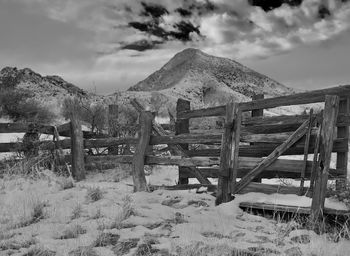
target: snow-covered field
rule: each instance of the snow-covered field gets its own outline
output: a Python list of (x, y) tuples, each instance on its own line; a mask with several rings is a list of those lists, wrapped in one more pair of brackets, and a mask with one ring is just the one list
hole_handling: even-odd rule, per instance
[[(336, 243), (326, 235), (317, 235), (311, 231), (300, 229), (296, 222), (284, 223), (245, 213), (238, 206), (240, 201), (279, 202), (294, 202), (301, 206), (309, 204), (309, 199), (296, 196), (266, 195), (255, 193), (238, 196), (234, 201), (214, 207), (215, 198), (208, 193), (196, 193), (196, 190), (180, 191), (157, 190), (150, 193), (143, 192), (133, 193), (132, 179), (127, 173), (128, 167), (122, 167), (100, 173), (90, 173), (85, 181), (76, 183), (71, 187), (67, 179), (57, 177), (49, 171), (44, 171), (41, 177), (35, 180), (21, 177), (5, 177), (0, 180), (0, 255), (151, 255), (326, 255), (349, 255), (350, 241), (342, 240)], [(176, 183), (177, 171), (175, 167), (155, 167), (147, 178), (148, 182), (155, 185), (172, 185)], [(343, 208), (339, 203), (327, 201), (327, 207)]]

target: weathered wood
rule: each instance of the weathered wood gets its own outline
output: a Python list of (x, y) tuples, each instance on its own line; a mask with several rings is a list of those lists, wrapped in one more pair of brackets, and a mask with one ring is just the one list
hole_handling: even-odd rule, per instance
[[(336, 166), (337, 168), (345, 170), (344, 174), (344, 178), (340, 179), (336, 181), (336, 191), (340, 191), (345, 188), (347, 179), (348, 156), (348, 150), (345, 152), (341, 152), (337, 153), (336, 162)], [(350, 97), (346, 98), (346, 99), (339, 102), (339, 108), (338, 121), (339, 119), (339, 114), (348, 115), (349, 115), (350, 111)], [(347, 126), (338, 126), (337, 131), (337, 137), (340, 138), (349, 138), (349, 127)], [(348, 148), (348, 141), (344, 142), (344, 146)]]
[(132, 166), (132, 171), (134, 186), (134, 192), (143, 191), (148, 191), (148, 189), (144, 171), (144, 167), (146, 151), (149, 144), (151, 132), (152, 132), (152, 124), (153, 116), (151, 112), (141, 112), (140, 117), (140, 121), (141, 127), (139, 135), (139, 142), (137, 146), (133, 159)]
[(309, 147), (310, 142), (311, 132), (313, 124), (312, 115), (313, 117), (313, 109), (310, 109), (309, 125), (308, 130), (306, 134), (306, 138), (304, 146), (304, 154), (303, 165), (301, 170), (301, 174), (300, 189), (299, 194), (302, 195), (303, 193), (304, 187), (305, 173), (307, 164)]
[[(289, 187), (285, 186), (273, 185), (257, 183), (252, 182), (244, 189), (239, 193), (242, 194), (253, 192), (258, 192), (268, 194), (272, 194), (276, 193), (283, 194), (295, 194), (299, 191), (297, 187)], [(215, 191), (217, 187), (216, 185), (212, 185), (192, 184), (183, 184), (179, 185), (171, 186), (154, 185), (150, 186), (152, 190), (156, 189), (175, 190), (181, 190), (198, 189), (202, 187), (207, 187), (209, 192), (210, 191)]]
[[(253, 202), (241, 202), (239, 206), (243, 209), (253, 210), (263, 210), (276, 212), (287, 213), (285, 212), (296, 214), (310, 214), (311, 211), (309, 207), (292, 206), (286, 205), (272, 204)], [(330, 208), (325, 208), (324, 210), (324, 214), (327, 215), (337, 215), (350, 216), (350, 211), (346, 210), (338, 210)]]
[(72, 166), (72, 174), (74, 178), (78, 181), (85, 179), (85, 175), (84, 154), (84, 150), (83, 135), (81, 127), (81, 124), (78, 118), (74, 115), (71, 118), (71, 144)]
[[(197, 165), (192, 165), (194, 166), (189, 168), (191, 169), (191, 170), (195, 175), (198, 181), (202, 184), (210, 184), (210, 181), (202, 176), (202, 175), (199, 170), (195, 167)], [(183, 157), (188, 157), (187, 155), (181, 146), (177, 144), (173, 145), (169, 145), (169, 147), (174, 153)], [(161, 136), (166, 134), (165, 130), (159, 125), (154, 122), (152, 124), (152, 128), (155, 134)], [(131, 101), (131, 102), (135, 109), (139, 111), (144, 109), (143, 108), (142, 105), (135, 99)]]
[(35, 130), (39, 133), (53, 135), (54, 131), (53, 129), (54, 127), (52, 126), (34, 123), (21, 123), (17, 122), (19, 123), (0, 123), (0, 133), (25, 133), (28, 131), (29, 127), (35, 127)]
[[(116, 104), (112, 104), (108, 106), (108, 133), (110, 137), (116, 137), (118, 134), (117, 128), (118, 116), (118, 105)], [(110, 154), (114, 154), (114, 155), (118, 154), (119, 145), (118, 144), (108, 147), (108, 153)]]
[[(254, 109), (256, 110), (252, 110), (251, 115), (252, 118), (257, 117), (263, 117), (264, 115), (264, 110), (262, 109)], [(252, 98), (253, 102), (255, 100), (261, 99), (264, 99), (264, 94), (256, 94), (258, 95), (253, 95)], [(254, 179), (253, 182), (260, 182), (261, 184), (261, 178), (258, 177)], [(252, 143), (249, 144), (251, 145), (257, 144), (256, 142), (252, 142)]]
[(95, 139), (84, 140), (84, 147), (87, 148), (97, 148), (110, 147), (112, 146), (124, 144), (135, 145), (138, 143), (139, 139), (137, 138), (127, 137), (121, 138), (109, 137), (111, 138)]
[(179, 135), (155, 136), (151, 136), (150, 143), (151, 145), (170, 144), (182, 144), (180, 145), (189, 144), (221, 144), (221, 141), (222, 135), (199, 134), (181, 134)]
[(238, 154), (240, 137), (241, 117), (241, 113), (236, 103), (228, 103), (226, 106), (225, 129), (222, 138), (221, 152), (220, 159), (220, 175), (218, 183), (218, 191), (216, 200), (216, 204), (230, 201), (232, 197), (231, 194), (231, 183), (234, 186), (236, 180), (238, 164)]
[(271, 154), (264, 159), (252, 170), (243, 178), (237, 183), (237, 186), (235, 191), (236, 193), (243, 189), (246, 186), (258, 175), (268, 166), (272, 164), (278, 157), (282, 155), (284, 151), (285, 151), (298, 141), (301, 137), (305, 135), (307, 131), (309, 123), (309, 120), (307, 120), (283, 143), (276, 148)]
[[(280, 159), (282, 160), (277, 160), (270, 166), (265, 169), (258, 177), (266, 179), (281, 178), (300, 179), (300, 169), (302, 168), (303, 162), (302, 160), (290, 160)], [(258, 158), (254, 158), (253, 157), (251, 161), (250, 158), (240, 157), (239, 160), (239, 166), (237, 176), (237, 178), (242, 178), (253, 168), (262, 160)], [(209, 178), (219, 178), (219, 167), (206, 167), (204, 168), (199, 168), (204, 177)], [(334, 179), (338, 178), (343, 176), (342, 169), (330, 169), (330, 176)], [(305, 179), (309, 179), (311, 175), (311, 169), (312, 161), (307, 161), (307, 167), (305, 173)], [(194, 178), (194, 175), (190, 172), (185, 171), (180, 175), (183, 177), (190, 178)]]
[(313, 220), (318, 220), (322, 216), (324, 208), (324, 204), (327, 186), (331, 157), (333, 142), (335, 135), (336, 119), (338, 112), (339, 100), (339, 96), (331, 96), (327, 95), (325, 101), (325, 106), (323, 114), (323, 119), (321, 133), (320, 160), (320, 172), (317, 174), (315, 186), (313, 193), (313, 196), (311, 210), (311, 216)]
[(318, 128), (318, 129), (315, 142), (314, 145), (314, 149), (311, 173), (310, 182), (310, 191), (313, 191), (314, 187), (315, 179), (317, 174), (319, 170), (318, 171), (319, 163), (318, 165), (319, 156), (319, 152), (321, 133), (321, 125), (323, 124), (320, 124)]
[[(175, 131), (175, 135), (179, 135), (183, 133), (187, 134), (190, 132), (189, 129), (189, 119), (180, 119), (178, 118), (177, 113), (184, 111), (186, 111), (191, 109), (190, 105), (190, 101), (188, 101), (180, 98), (177, 100), (176, 111)], [(185, 178), (180, 177), (182, 172), (188, 170), (186, 167), (179, 167), (179, 171), (178, 184), (188, 184), (189, 180)], [(189, 145), (183, 143), (179, 145), (183, 150), (187, 150), (189, 149)]]
[(143, 191), (148, 191), (148, 189), (144, 169), (146, 152), (149, 145), (150, 138), (152, 130), (152, 124), (153, 116), (151, 112), (141, 112), (140, 117), (140, 122), (141, 128), (139, 134), (139, 142), (136, 148), (132, 163), (132, 173), (134, 184), (134, 192)]
[(350, 93), (350, 85), (341, 86), (324, 89), (311, 91), (302, 93), (298, 93), (286, 96), (283, 96), (265, 99), (248, 102), (240, 103), (240, 107), (242, 108), (242, 111), (249, 111), (255, 109), (261, 109), (272, 108), (284, 106), (296, 105), (313, 103), (325, 101), (326, 95), (336, 95), (343, 99), (349, 97)]

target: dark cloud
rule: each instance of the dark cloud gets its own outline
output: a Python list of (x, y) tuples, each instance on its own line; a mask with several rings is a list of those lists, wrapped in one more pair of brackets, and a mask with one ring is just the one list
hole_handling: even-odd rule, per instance
[(129, 22), (129, 26), (133, 28), (146, 33), (150, 35), (152, 35), (165, 39), (168, 37), (169, 33), (159, 26), (159, 23), (153, 20), (154, 21), (147, 22), (141, 23), (143, 22)]
[(143, 10), (141, 14), (142, 15), (146, 16), (150, 16), (154, 18), (159, 18), (164, 15), (169, 13), (167, 9), (161, 5), (148, 3), (145, 2), (141, 2), (142, 7), (143, 5)]
[(324, 5), (320, 5), (320, 6), (318, 10), (318, 18), (323, 19), (327, 18), (327, 17), (331, 16), (331, 13), (329, 9)]
[(139, 41), (138, 41), (122, 46), (122, 49), (134, 50), (139, 51), (144, 51), (156, 48), (157, 46), (158, 45), (163, 43), (162, 41), (148, 40), (141, 40)]
[(192, 12), (189, 10), (188, 10), (180, 7), (176, 9), (175, 12), (179, 13), (182, 17), (188, 17), (192, 15)]
[(303, 0), (248, 0), (248, 1), (252, 6), (256, 6), (260, 7), (266, 12), (273, 10), (282, 6), (282, 4), (287, 4), (287, 5), (295, 7), (295, 6), (299, 6), (302, 4)]

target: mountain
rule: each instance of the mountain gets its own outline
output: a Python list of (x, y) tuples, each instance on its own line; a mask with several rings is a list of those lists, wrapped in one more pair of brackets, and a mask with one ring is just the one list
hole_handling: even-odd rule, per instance
[(295, 90), (287, 87), (278, 82), (247, 67), (233, 60), (209, 55), (197, 49), (189, 48), (177, 54), (159, 70), (152, 74), (144, 80), (129, 88), (129, 92), (135, 91), (136, 92), (145, 91), (143, 92), (155, 91), (173, 98), (184, 98), (189, 100), (196, 105), (205, 106), (212, 106), (221, 105), (231, 100), (238, 101), (238, 102), (251, 100), (251, 95), (263, 93), (265, 97), (269, 97), (293, 94)]
[(72, 84), (67, 82), (58, 76), (42, 76), (28, 68), (20, 69), (15, 68), (17, 67), (4, 67), (0, 72), (0, 88), (26, 89), (30, 91), (34, 94), (40, 97), (55, 97), (61, 94), (82, 96), (86, 96), (88, 93), (76, 86)]

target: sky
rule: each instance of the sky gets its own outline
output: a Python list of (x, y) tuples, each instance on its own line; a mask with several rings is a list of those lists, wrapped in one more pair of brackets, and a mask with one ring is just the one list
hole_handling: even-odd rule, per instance
[(197, 48), (212, 55), (233, 59), (286, 85), (291, 87), (309, 90), (350, 83), (350, 0), (141, 0), (0, 0), (0, 69), (7, 66), (27, 67), (43, 75), (58, 75), (67, 81), (89, 91), (101, 94), (108, 94), (128, 88), (160, 68), (178, 52), (189, 47)]

